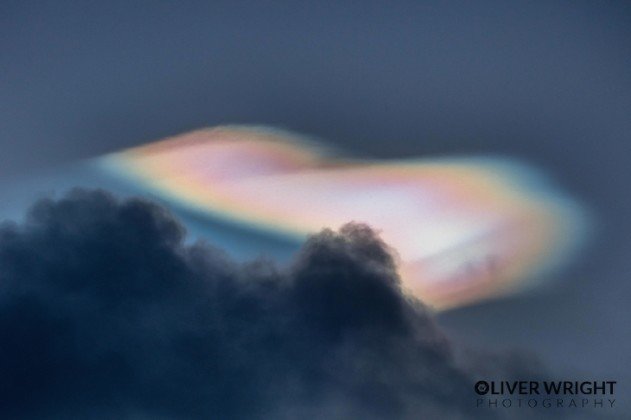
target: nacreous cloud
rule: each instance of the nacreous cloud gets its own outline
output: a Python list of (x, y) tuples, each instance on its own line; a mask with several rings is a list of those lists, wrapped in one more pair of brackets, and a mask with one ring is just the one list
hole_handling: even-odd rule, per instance
[(585, 226), (584, 212), (577, 204), (555, 188), (535, 169), (506, 158), (414, 159), (395, 161), (358, 160), (341, 157), (318, 145), (291, 134), (263, 128), (222, 127), (197, 131), (107, 156), (96, 161), (100, 167), (163, 198), (205, 213), (300, 238), (326, 227), (338, 227), (349, 221), (368, 223), (399, 253), (403, 285), (425, 302), (437, 309), (453, 307), (490, 297), (512, 293), (532, 283), (564, 262), (584, 236)]
[[(454, 361), (449, 342), (444, 338), (421, 303), (403, 294), (390, 250), (368, 226), (349, 224), (338, 233), (326, 230), (308, 239), (291, 267), (283, 271), (264, 261), (242, 265), (232, 262), (224, 253), (206, 244), (185, 245), (183, 228), (159, 206), (137, 200), (120, 202), (105, 192), (76, 191), (59, 201), (43, 200), (34, 206), (23, 224), (4, 224), (0, 229), (0, 412), (1, 418), (215, 418), (224, 419), (365, 418), (470, 418), (474, 413), (473, 367), (460, 368)], [(511, 371), (501, 371), (501, 379), (509, 379)]]

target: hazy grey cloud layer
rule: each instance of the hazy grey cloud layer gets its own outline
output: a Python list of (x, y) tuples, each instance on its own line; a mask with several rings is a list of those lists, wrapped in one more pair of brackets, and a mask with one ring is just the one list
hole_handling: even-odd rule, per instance
[[(279, 268), (264, 259), (243, 265), (233, 262), (226, 254), (206, 243), (184, 244), (185, 230), (162, 208), (141, 200), (119, 201), (107, 193), (76, 190), (59, 201), (44, 200), (35, 204), (23, 224), (3, 224), (0, 231), (0, 403), (2, 418), (328, 418), (461, 418), (498, 413), (491, 410), (476, 410), (473, 383), (482, 375), (508, 379), (536, 379), (540, 368), (521, 359), (483, 357), (475, 362), (457, 364), (452, 346), (438, 328), (423, 305), (402, 292), (391, 251), (368, 226), (349, 224), (337, 232), (326, 230), (308, 239), (289, 268)], [(532, 411), (512, 411), (511, 415), (532, 415)]]

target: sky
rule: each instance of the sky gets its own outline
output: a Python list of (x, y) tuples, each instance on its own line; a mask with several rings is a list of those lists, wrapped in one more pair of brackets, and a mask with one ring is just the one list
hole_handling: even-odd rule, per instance
[[(7, 198), (1, 209), (22, 208), (30, 201), (21, 185), (46, 185), (46, 190), (72, 187), (74, 173), (78, 184), (86, 184), (85, 173), (67, 169), (80, 162), (195, 129), (228, 124), (252, 124), (276, 127), (315, 137), (354, 156), (370, 159), (438, 158), (456, 156), (505, 156), (526, 162), (546, 174), (557, 186), (583, 204), (594, 220), (593, 235), (572, 263), (533, 291), (495, 300), (482, 302), (438, 314), (436, 321), (452, 340), (479, 348), (528, 350), (554, 368), (597, 377), (614, 375), (622, 383), (631, 379), (627, 361), (631, 348), (630, 316), (631, 226), (626, 220), (631, 211), (628, 191), (631, 120), (631, 9), (626, 2), (537, 1), (533, 2), (281, 2), (32, 2), (3, 1), (0, 7), (0, 190)], [(257, 241), (246, 244), (255, 253)], [(228, 234), (237, 245), (239, 235)]]

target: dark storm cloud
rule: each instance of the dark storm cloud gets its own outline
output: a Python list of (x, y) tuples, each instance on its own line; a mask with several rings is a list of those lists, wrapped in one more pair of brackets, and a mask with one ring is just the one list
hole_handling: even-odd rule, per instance
[(161, 207), (139, 200), (119, 201), (107, 193), (75, 190), (60, 201), (44, 200), (35, 204), (22, 225), (4, 224), (0, 230), (0, 412), (2, 418), (299, 418), (457, 418), (475, 415), (473, 385), (476, 375), (498, 373), (505, 379), (517, 375), (536, 377), (534, 368), (520, 360), (495, 359), (458, 366), (451, 345), (434, 323), (425, 306), (402, 292), (391, 251), (367, 226), (350, 224), (337, 232), (326, 230), (308, 239), (290, 267), (283, 270), (262, 259), (245, 265), (232, 262), (222, 251), (202, 242), (186, 246), (184, 229)]

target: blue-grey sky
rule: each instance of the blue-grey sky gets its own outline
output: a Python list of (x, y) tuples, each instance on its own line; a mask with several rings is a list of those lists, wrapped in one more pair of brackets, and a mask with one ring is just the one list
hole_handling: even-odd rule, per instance
[(355, 154), (382, 158), (463, 154), (503, 154), (523, 159), (542, 168), (575, 197), (587, 204), (597, 220), (596, 235), (577, 263), (550, 285), (529, 295), (463, 309), (444, 315), (442, 321), (458, 338), (501, 346), (529, 347), (549, 360), (584, 367), (586, 371), (617, 373), (631, 351), (630, 310), (631, 242), (631, 197), (628, 193), (631, 121), (631, 5), (627, 2), (553, 1), (305, 2), (196, 2), (168, 1), (136, 2), (3, 1), (0, 6), (0, 178), (5, 182), (20, 176), (200, 127), (231, 123), (275, 125), (322, 138)]

